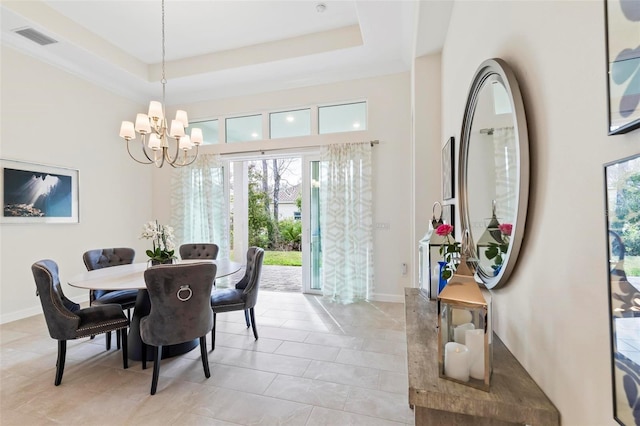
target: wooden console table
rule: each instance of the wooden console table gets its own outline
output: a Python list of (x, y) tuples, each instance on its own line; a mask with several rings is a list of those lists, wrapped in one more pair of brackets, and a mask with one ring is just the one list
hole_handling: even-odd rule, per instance
[(409, 404), (415, 409), (415, 426), (428, 425), (472, 425), (476, 426), (525, 424), (530, 425), (560, 425), (560, 413), (538, 386), (495, 334), (493, 336), (493, 370), (490, 393), (444, 379), (439, 377), (437, 353), (437, 302), (426, 299), (417, 288), (405, 288), (405, 301), (409, 386)]

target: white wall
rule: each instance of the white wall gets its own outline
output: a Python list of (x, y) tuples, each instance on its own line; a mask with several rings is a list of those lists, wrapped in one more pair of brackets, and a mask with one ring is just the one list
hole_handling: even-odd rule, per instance
[(413, 116), (413, 123), (414, 153), (412, 159), (414, 170), (413, 184), (415, 228), (412, 236), (413, 252), (413, 264), (414, 282), (418, 284), (418, 243), (428, 230), (429, 222), (433, 216), (433, 204), (437, 201), (442, 202), (441, 167), (441, 149), (448, 136), (441, 137), (441, 57), (439, 53), (419, 57), (415, 60), (413, 76)]
[(451, 23), (442, 56), (442, 97), (443, 137), (454, 133), (458, 139), (468, 90), (473, 74), (483, 60), (494, 57), (505, 59), (514, 70), (521, 87), (528, 119), (531, 156), (531, 186), (526, 231), (518, 266), (506, 287), (493, 292), (496, 332), (559, 409), (564, 425), (613, 425), (609, 332), (603, 163), (639, 152), (640, 135), (638, 131), (619, 136), (607, 136), (605, 32), (602, 1), (464, 1), (455, 3)]
[(41, 312), (39, 299), (35, 295), (35, 285), (31, 271), (31, 264), (43, 258), (53, 259), (59, 264), (61, 281), (66, 295), (77, 301), (88, 300), (88, 290), (75, 289), (66, 285), (66, 279), (85, 270), (82, 258), (83, 251), (100, 247), (128, 246), (136, 249), (136, 260), (144, 260), (145, 241), (137, 240), (143, 223), (151, 218), (151, 167), (138, 165), (128, 159), (123, 140), (118, 137), (120, 120), (133, 118), (140, 106), (105, 91), (81, 79), (3, 46), (1, 54), (1, 82), (2, 86), (1, 137), (0, 156), (4, 158), (79, 169), (80, 224), (0, 224), (0, 321), (4, 322)]
[[(374, 176), (374, 223), (389, 223), (389, 229), (376, 229), (374, 241), (375, 282), (374, 299), (403, 302), (403, 288), (411, 285), (411, 273), (402, 276), (401, 264), (406, 262), (411, 272), (411, 259), (415, 245), (411, 232), (411, 166), (410, 73), (402, 73), (383, 77), (364, 79), (307, 88), (290, 90), (219, 101), (203, 102), (184, 106), (189, 113), (191, 120), (291, 108), (321, 104), (366, 99), (368, 103), (368, 131), (305, 138), (298, 141), (249, 142), (243, 143), (243, 147), (254, 150), (266, 149), (270, 147), (303, 146), (311, 144), (365, 141), (377, 139), (381, 142), (373, 148)], [(170, 181), (170, 170), (163, 169), (154, 174), (154, 212), (159, 220), (168, 221), (170, 216), (170, 202), (164, 195)], [(221, 147), (207, 148), (212, 152)]]

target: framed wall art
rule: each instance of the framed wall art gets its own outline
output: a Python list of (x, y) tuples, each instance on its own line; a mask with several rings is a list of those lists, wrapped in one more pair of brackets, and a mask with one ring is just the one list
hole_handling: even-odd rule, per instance
[(4, 159), (0, 159), (0, 187), (2, 191), (2, 199), (3, 213), (0, 219), (1, 223), (79, 223), (78, 170), (39, 164)]
[(608, 263), (610, 336), (613, 394), (614, 419), (621, 424), (627, 426), (640, 424), (640, 346), (640, 154), (605, 165), (606, 223), (608, 239)]
[(442, 170), (443, 200), (448, 200), (454, 198), (455, 192), (455, 181), (454, 177), (455, 159), (455, 141), (454, 137), (450, 137), (445, 144), (442, 150)]
[(605, 0), (606, 53), (607, 59), (608, 115), (608, 135), (622, 134), (640, 128), (640, 2), (628, 0)]

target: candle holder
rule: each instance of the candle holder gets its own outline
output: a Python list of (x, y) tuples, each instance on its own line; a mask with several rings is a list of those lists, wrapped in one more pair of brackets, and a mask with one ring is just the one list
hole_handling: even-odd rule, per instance
[(491, 340), (489, 335), (491, 328), (488, 322), (488, 305), (467, 264), (467, 257), (463, 254), (459, 265), (454, 275), (438, 296), (438, 350), (439, 376), (446, 379), (482, 390), (489, 391), (492, 368), (492, 355)]

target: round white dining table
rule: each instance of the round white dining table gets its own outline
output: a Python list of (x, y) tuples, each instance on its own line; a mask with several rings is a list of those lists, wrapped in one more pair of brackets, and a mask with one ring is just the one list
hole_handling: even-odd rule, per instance
[[(142, 360), (142, 342), (139, 330), (140, 319), (149, 314), (151, 306), (144, 278), (144, 271), (150, 267), (147, 262), (114, 266), (80, 273), (70, 278), (68, 284), (74, 287), (95, 290), (107, 290), (111, 291), (137, 289), (138, 293), (128, 336), (128, 353), (130, 360)], [(226, 259), (206, 260), (178, 260), (173, 264), (208, 263), (216, 263), (216, 278), (227, 276), (237, 272), (241, 269), (242, 264)], [(195, 348), (199, 343), (199, 339), (176, 345), (168, 345), (163, 347), (162, 358), (171, 357), (185, 353)], [(153, 351), (147, 351), (147, 360), (153, 360)]]

